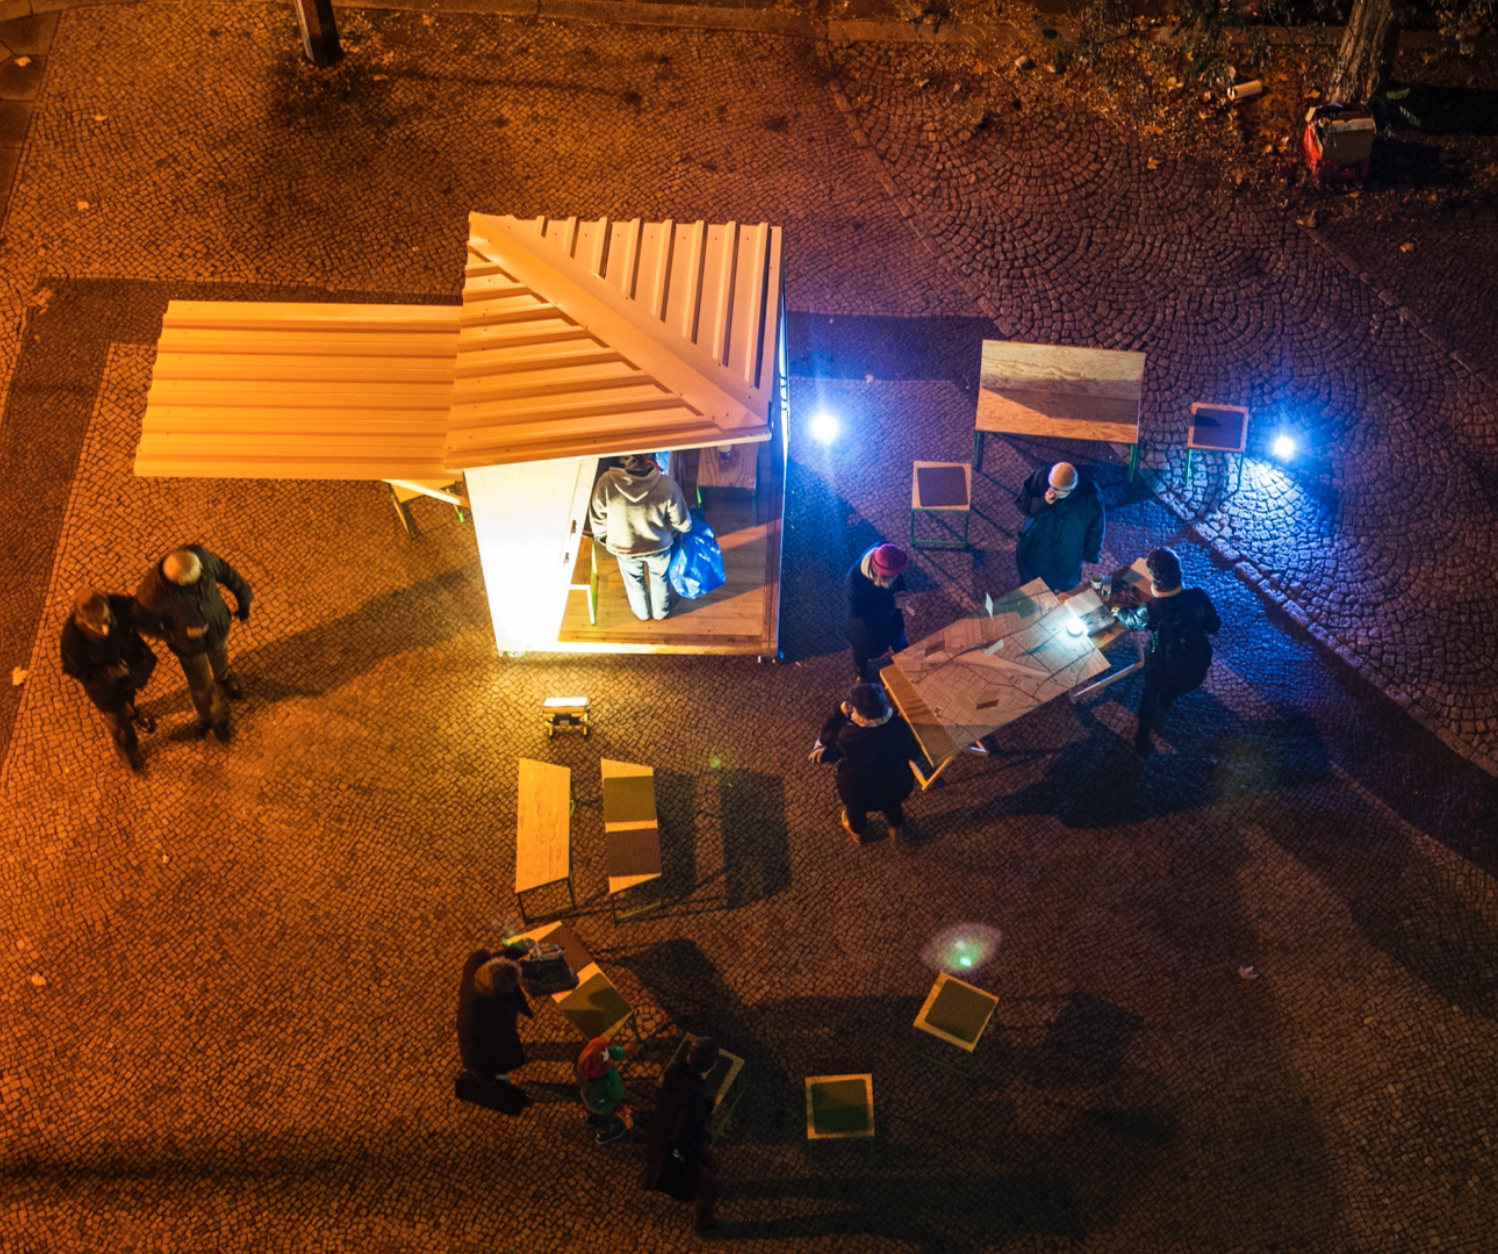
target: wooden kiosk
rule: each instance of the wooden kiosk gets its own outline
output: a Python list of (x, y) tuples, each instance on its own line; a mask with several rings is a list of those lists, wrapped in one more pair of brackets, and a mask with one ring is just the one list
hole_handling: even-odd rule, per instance
[[(462, 307), (171, 302), (166, 317), (135, 462), (136, 474), (238, 478), (398, 480), (408, 486), (465, 480), (498, 646), (501, 651), (718, 653), (774, 656), (778, 651), (778, 611), (786, 452), (786, 352), (781, 229), (756, 225), (500, 217), (472, 214)], [(603, 460), (631, 452), (671, 452), (670, 472), (701, 505), (722, 546), (727, 583), (709, 596), (679, 604), (664, 622), (640, 623), (628, 612), (613, 558), (594, 550), (586, 531), (587, 505)]]

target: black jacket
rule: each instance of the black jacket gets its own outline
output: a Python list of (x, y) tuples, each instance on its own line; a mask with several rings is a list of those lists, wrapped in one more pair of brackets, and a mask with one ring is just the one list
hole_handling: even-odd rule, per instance
[(894, 597), (907, 589), (903, 574), (898, 576), (889, 587), (881, 587), (863, 573), (861, 568), (866, 552), (850, 567), (845, 580), (846, 607), (845, 634), (851, 646), (866, 648), (872, 655), (896, 646), (904, 639), (904, 619)]
[(647, 1134), (642, 1181), (642, 1188), (664, 1192), (683, 1201), (690, 1200), (695, 1192), (698, 1172), (707, 1149), (712, 1102), (704, 1077), (690, 1068), (683, 1059), (677, 1059), (666, 1068), (656, 1094)]
[[(200, 545), (186, 545), (202, 562), (202, 573), (192, 585), (181, 586), (168, 579), (162, 571), (163, 558), (155, 564), (142, 581), (135, 595), (137, 627), (146, 634), (163, 640), (175, 655), (192, 655), (202, 653), (222, 642), (228, 635), (230, 611), (217, 586), (221, 584), (235, 596), (239, 614), (246, 614), (253, 600), (250, 585), (224, 560)], [(201, 635), (190, 635), (191, 628), (207, 628)]]
[(908, 764), (912, 760), (921, 761), (923, 753), (911, 729), (897, 712), (881, 725), (871, 727), (859, 726), (841, 706), (824, 723), (818, 738), (826, 748), (822, 761), (836, 763), (836, 776), (839, 795), (847, 808), (862, 810), (883, 809), (908, 797), (914, 788), (914, 778)]
[(1020, 583), (1041, 577), (1054, 592), (1068, 591), (1080, 584), (1082, 562), (1099, 562), (1105, 534), (1105, 513), (1101, 493), (1091, 480), (1082, 476), (1069, 496), (1046, 504), (1050, 467), (1042, 467), (1028, 478), (1015, 498), (1015, 505), (1026, 518), (1018, 541), (1016, 554)]
[[(138, 634), (132, 622), (133, 600), (127, 595), (108, 595), (108, 601), (114, 622), (108, 636), (97, 636), (79, 627), (71, 614), (63, 625), (60, 644), (62, 671), (80, 682), (91, 701), (100, 709), (116, 710), (131, 700), (135, 692), (145, 685), (156, 663), (156, 656)], [(114, 668), (122, 664), (128, 672), (122, 676), (114, 673)]]
[(1149, 630), (1150, 637), (1146, 647), (1145, 664), (1146, 679), (1164, 683), (1168, 687), (1182, 687), (1177, 677), (1169, 674), (1160, 647), (1160, 631), (1162, 626), (1176, 616), (1184, 616), (1196, 622), (1207, 635), (1215, 634), (1221, 628), (1221, 620), (1206, 592), (1198, 588), (1187, 588), (1172, 596), (1151, 599), (1142, 605), (1120, 611), (1117, 618), (1126, 626), (1134, 630)]
[(518, 1015), (533, 1016), (528, 1001), (519, 986), (507, 994), (484, 995), (477, 990), (474, 980), (477, 969), (494, 957), (519, 958), (525, 951), (523, 947), (507, 947), (497, 954), (478, 949), (469, 955), (462, 972), (457, 1012), (457, 1027), (461, 1060), (465, 1069), (474, 1075), (484, 1079), (512, 1070), (525, 1062), (526, 1057), (518, 1032)]

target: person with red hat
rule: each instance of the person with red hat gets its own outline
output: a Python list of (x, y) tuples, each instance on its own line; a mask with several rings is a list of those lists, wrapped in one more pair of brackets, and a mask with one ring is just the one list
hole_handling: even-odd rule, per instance
[(864, 681), (877, 679), (877, 668), (871, 664), (886, 653), (907, 648), (904, 617), (894, 598), (907, 590), (903, 574), (908, 564), (907, 552), (895, 544), (881, 543), (868, 549), (848, 571), (845, 582), (846, 605), (845, 634), (852, 650), (857, 680)]
[(587, 1123), (596, 1129), (595, 1138), (601, 1146), (622, 1139), (629, 1130), (628, 1108), (622, 1103), (625, 1093), (622, 1076), (616, 1065), (627, 1057), (626, 1050), (610, 1044), (605, 1037), (597, 1037), (589, 1042), (578, 1059), (575, 1069)]

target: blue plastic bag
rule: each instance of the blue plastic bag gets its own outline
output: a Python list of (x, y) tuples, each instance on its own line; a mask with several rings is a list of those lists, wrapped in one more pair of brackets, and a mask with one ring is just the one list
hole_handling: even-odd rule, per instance
[(695, 599), (713, 591), (726, 581), (721, 552), (713, 528), (699, 517), (694, 517), (691, 530), (679, 537), (669, 562), (667, 576), (671, 586), (677, 595), (685, 599)]

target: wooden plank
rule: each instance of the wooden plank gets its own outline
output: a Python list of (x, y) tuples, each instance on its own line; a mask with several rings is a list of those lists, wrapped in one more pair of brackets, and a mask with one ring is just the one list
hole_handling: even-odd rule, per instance
[(654, 770), (648, 766), (602, 758), (601, 767), (608, 887), (611, 895), (660, 877), (662, 872), (654, 787)]
[(728, 487), (752, 490), (756, 487), (759, 443), (745, 444), (728, 445), (726, 449), (710, 448), (702, 451), (699, 462), (697, 482), (700, 487)]
[(455, 306), (413, 306), (204, 301), (171, 301), (163, 319), (163, 327), (233, 330), (317, 330), (328, 328), (342, 333), (370, 331), (424, 331), (456, 325), (458, 310)]
[(433, 385), (450, 384), (455, 373), (451, 359), (429, 363), (423, 359), (368, 357), (342, 357), (275, 354), (158, 353), (153, 370), (153, 379), (160, 381), (218, 381), (237, 385), (242, 382), (269, 383), (339, 382), (368, 385), (394, 383)]
[(978, 401), (975, 429), (984, 432), (1128, 443), (1136, 443), (1138, 436), (1137, 404), (1132, 407), (1113, 402), (1111, 412), (1095, 405), (1066, 412), (1047, 401), (1051, 412), (1043, 412), (1011, 398), (980, 390)]
[(331, 329), (324, 332), (260, 330), (231, 330), (185, 327), (164, 329), (157, 345), (158, 354), (175, 352), (255, 355), (272, 354), (362, 357), (389, 357), (452, 360), (456, 351), (452, 327), (446, 327), (427, 333), (403, 332), (381, 332), (345, 333)]
[(569, 338), (562, 340), (541, 340), (532, 344), (486, 345), (464, 349), (458, 356), (455, 372), (456, 378), (465, 380), (473, 376), (494, 376), (540, 370), (570, 369), (607, 363), (619, 363), (624, 360), (617, 352), (590, 339)]
[(278, 382), (256, 381), (235, 381), (231, 389), (209, 381), (164, 379), (153, 381), (147, 398), (151, 403), (215, 405), (226, 407), (269, 405), (307, 405), (309, 401), (327, 400), (346, 407), (367, 405), (384, 409), (443, 404), (447, 402), (448, 390), (445, 385), (429, 383), (393, 383), (370, 386), (350, 387), (347, 383), (311, 382), (290, 387)]
[(619, 389), (669, 396), (653, 379), (632, 367), (616, 354), (597, 361), (500, 372), (463, 375), (458, 382), (462, 402), (470, 404), (514, 398), (578, 396), (584, 400), (593, 393)]
[(570, 770), (565, 767), (522, 758), (519, 762), (517, 806), (515, 891), (519, 893), (567, 879), (570, 875)]
[(1016, 434), (1137, 442), (1138, 413), (1145, 359), (1143, 353), (995, 341), (983, 341), (976, 430)]

